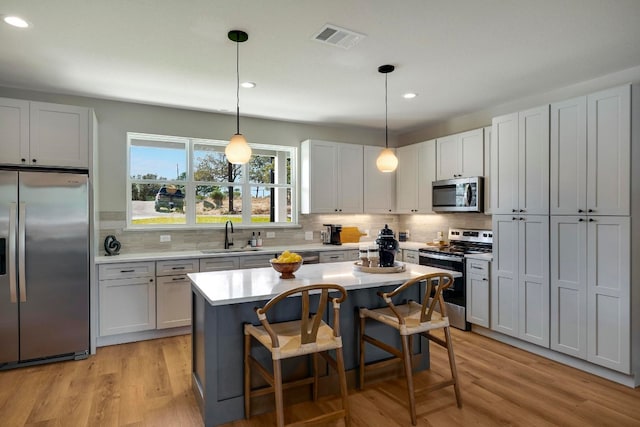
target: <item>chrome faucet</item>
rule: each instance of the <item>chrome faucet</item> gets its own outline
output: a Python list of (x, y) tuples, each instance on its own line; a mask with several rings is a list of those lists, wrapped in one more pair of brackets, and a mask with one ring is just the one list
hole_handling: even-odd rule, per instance
[(234, 233), (233, 224), (230, 220), (227, 220), (225, 224), (225, 234), (224, 249), (229, 249), (232, 245), (233, 247), (233, 241), (231, 237), (230, 239), (229, 232), (229, 224), (231, 227), (231, 233)]

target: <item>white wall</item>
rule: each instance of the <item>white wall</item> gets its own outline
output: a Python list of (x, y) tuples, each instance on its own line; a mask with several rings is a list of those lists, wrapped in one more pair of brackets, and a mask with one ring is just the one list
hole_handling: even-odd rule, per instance
[(466, 115), (452, 118), (434, 125), (399, 135), (398, 140), (398, 146), (403, 146), (464, 131), (478, 128), (490, 125), (492, 118), (501, 115), (523, 110), (545, 104), (564, 100), (583, 95), (603, 89), (627, 83), (640, 84), (640, 67), (634, 67), (587, 81), (579, 82), (569, 86), (538, 94), (534, 94), (526, 97), (517, 99), (497, 106), (489, 106), (482, 110)]

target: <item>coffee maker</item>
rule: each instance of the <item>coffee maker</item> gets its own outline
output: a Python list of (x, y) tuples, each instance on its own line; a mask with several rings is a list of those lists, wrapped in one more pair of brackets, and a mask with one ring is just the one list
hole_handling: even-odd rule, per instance
[(394, 267), (395, 255), (398, 249), (399, 245), (398, 241), (395, 238), (393, 232), (386, 223), (384, 228), (380, 230), (376, 241), (379, 251), (379, 261), (380, 267)]
[(338, 224), (323, 224), (325, 230), (323, 236), (323, 243), (326, 244), (337, 245), (341, 245), (341, 239), (340, 234), (342, 230), (342, 226)]

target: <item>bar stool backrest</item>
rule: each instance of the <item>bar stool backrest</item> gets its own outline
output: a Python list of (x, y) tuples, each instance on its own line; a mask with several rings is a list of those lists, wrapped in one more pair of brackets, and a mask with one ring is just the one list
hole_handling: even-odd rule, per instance
[[(347, 295), (346, 291), (342, 286), (335, 284), (313, 284), (292, 289), (279, 294), (266, 303), (262, 308), (258, 307), (255, 310), (258, 317), (261, 323), (271, 338), (273, 348), (277, 348), (280, 346), (277, 335), (271, 327), (267, 317), (267, 312), (278, 304), (277, 303), (290, 296), (301, 294), (301, 310), (300, 335), (302, 344), (307, 344), (315, 342), (317, 338), (318, 330), (321, 324), (323, 315), (326, 309), (328, 300), (332, 303), (333, 309), (333, 333), (334, 337), (340, 337), (339, 312), (340, 303), (344, 301)], [(310, 300), (310, 294), (319, 294), (317, 306), (311, 307)], [(331, 296), (330, 293), (337, 293), (337, 296)]]

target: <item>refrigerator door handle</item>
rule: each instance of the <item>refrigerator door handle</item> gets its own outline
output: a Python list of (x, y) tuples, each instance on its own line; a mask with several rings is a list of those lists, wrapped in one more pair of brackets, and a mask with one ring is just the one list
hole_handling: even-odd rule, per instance
[(18, 277), (20, 297), (20, 302), (26, 302), (27, 300), (26, 294), (25, 261), (25, 237), (26, 207), (26, 203), (22, 202), (21, 201), (19, 209), (19, 215), (20, 221), (18, 225), (19, 231), (18, 240), (18, 246), (19, 266)]
[(15, 270), (16, 248), (16, 203), (12, 202), (10, 205), (8, 246), (8, 255), (7, 264), (9, 276), (10, 298), (10, 303), (17, 303), (16, 271)]

